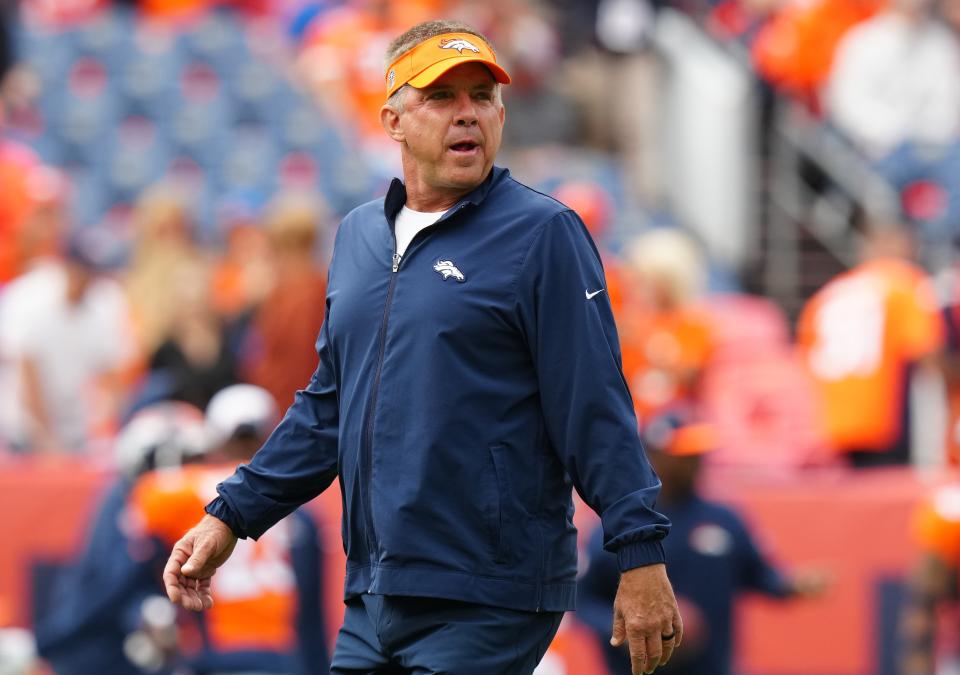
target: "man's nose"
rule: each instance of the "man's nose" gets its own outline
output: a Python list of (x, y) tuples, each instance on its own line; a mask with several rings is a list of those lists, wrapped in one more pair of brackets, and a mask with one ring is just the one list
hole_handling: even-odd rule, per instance
[(469, 94), (470, 93), (462, 92), (457, 96), (456, 102), (457, 104), (454, 121), (457, 126), (474, 126), (478, 124), (478, 117), (476, 111), (474, 102)]

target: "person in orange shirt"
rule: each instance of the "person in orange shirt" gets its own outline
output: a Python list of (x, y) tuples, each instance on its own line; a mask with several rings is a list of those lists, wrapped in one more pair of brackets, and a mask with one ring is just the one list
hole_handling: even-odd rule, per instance
[(695, 304), (704, 286), (705, 264), (700, 251), (689, 236), (674, 228), (659, 228), (640, 236), (628, 245), (624, 309), (617, 318), (622, 344), (624, 374), (630, 387), (638, 417), (643, 418), (653, 411), (678, 400), (696, 400), (699, 381), (711, 357), (712, 345), (708, 319)]
[(868, 230), (862, 252), (863, 262), (829, 282), (808, 301), (798, 322), (797, 339), (800, 353), (821, 394), (827, 437), (837, 452), (844, 453), (855, 467), (908, 463), (909, 457), (906, 391), (910, 366), (934, 356), (942, 348), (944, 329), (931, 283), (923, 270), (910, 262), (913, 238), (906, 229), (890, 226)]
[(323, 321), (325, 309), (327, 270), (317, 262), (318, 241), (325, 227), (326, 214), (322, 204), (312, 194), (279, 194), (267, 208), (264, 226), (270, 249), (274, 279), (272, 287), (252, 314), (248, 332), (242, 348), (242, 369), (247, 381), (265, 388), (273, 395), (278, 406), (284, 409), (292, 403), (296, 392), (316, 366), (315, 341)]
[(960, 485), (948, 485), (935, 489), (915, 510), (912, 526), (915, 541), (919, 546), (922, 555), (908, 576), (906, 600), (901, 611), (898, 624), (898, 651), (897, 672), (901, 675), (927, 675), (938, 671), (936, 637), (938, 630), (938, 609), (943, 605), (956, 603), (958, 599), (958, 574), (960, 570)]
[[(189, 617), (181, 625), (179, 647), (181, 662), (195, 673), (280, 673), (313, 674), (328, 673), (329, 666), (321, 608), (321, 561), (317, 525), (305, 514), (298, 510), (258, 540), (241, 540), (211, 586), (215, 605), (206, 613)], [(129, 499), (130, 521), (142, 537), (159, 539), (169, 547), (189, 528), (215, 493), (216, 484), (255, 453), (277, 421), (277, 409), (269, 392), (253, 385), (241, 384), (225, 388), (212, 398), (206, 412), (207, 428), (214, 447), (204, 464), (148, 473), (135, 484)]]
[(752, 45), (752, 57), (756, 70), (776, 88), (809, 103), (815, 109), (819, 108), (818, 92), (830, 74), (838, 44), (850, 28), (874, 15), (884, 4), (878, 0), (815, 0), (811, 1), (788, 0), (758, 32)]
[[(40, 162), (30, 150), (0, 137), (0, 185), (4, 187), (0, 192), (0, 286), (14, 278), (21, 272), (20, 240), (25, 226), (35, 203), (31, 196), (29, 177)], [(2, 112), (0, 109), (0, 131), (3, 127)]]

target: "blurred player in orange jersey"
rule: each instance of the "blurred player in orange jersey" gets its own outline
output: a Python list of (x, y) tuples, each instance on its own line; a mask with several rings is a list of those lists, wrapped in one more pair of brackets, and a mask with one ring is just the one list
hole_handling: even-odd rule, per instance
[(958, 593), (958, 575), (960, 571), (960, 485), (948, 485), (936, 489), (916, 510), (913, 521), (914, 535), (923, 554), (908, 577), (907, 600), (901, 613), (898, 628), (898, 674), (903, 675), (929, 675), (939, 671), (937, 638), (939, 608), (949, 604), (956, 604), (960, 597)]
[(925, 271), (911, 263), (912, 239), (906, 230), (889, 227), (868, 231), (862, 254), (862, 263), (831, 281), (811, 298), (800, 316), (797, 339), (804, 360), (816, 383), (822, 397), (827, 437), (837, 452), (844, 453), (856, 467), (907, 463), (909, 459), (906, 396), (910, 366), (936, 355), (942, 344), (944, 331), (933, 290)]
[[(192, 673), (328, 673), (329, 667), (321, 609), (321, 562), (317, 527), (310, 518), (298, 510), (258, 540), (242, 540), (212, 583), (213, 608), (181, 623), (180, 660)], [(216, 484), (236, 468), (237, 463), (252, 457), (276, 422), (277, 410), (271, 395), (263, 388), (242, 384), (228, 387), (214, 396), (207, 409), (207, 425), (215, 445), (204, 464), (148, 474), (139, 481), (131, 493), (130, 512), (142, 536), (159, 538), (169, 547), (194, 523), (215, 493)]]
[[(206, 434), (203, 411), (181, 402), (161, 402), (143, 409), (123, 426), (115, 447), (119, 478), (106, 491), (86, 538), (87, 545), (80, 558), (58, 575), (45, 606), (35, 608), (37, 650), (58, 675), (89, 675), (96, 672), (113, 675), (139, 675), (147, 670), (162, 675), (173, 652), (172, 621), (176, 614), (162, 596), (158, 576), (166, 544), (130, 536), (126, 513), (130, 491), (138, 477), (157, 468), (175, 466), (199, 456), (205, 450)], [(153, 637), (145, 641), (145, 628)]]
[(632, 393), (638, 417), (642, 418), (654, 411), (679, 400), (696, 400), (700, 378), (711, 357), (712, 343), (708, 320), (696, 304), (703, 289), (706, 272), (702, 254), (689, 236), (673, 228), (661, 228), (646, 233), (627, 245), (625, 277), (627, 281), (623, 311), (616, 317), (622, 343), (623, 369)]

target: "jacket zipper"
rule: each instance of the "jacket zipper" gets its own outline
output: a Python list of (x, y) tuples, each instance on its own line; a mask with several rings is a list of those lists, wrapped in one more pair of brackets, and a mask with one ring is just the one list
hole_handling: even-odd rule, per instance
[[(365, 427), (362, 451), (362, 465), (366, 468), (367, 486), (363, 493), (363, 504), (365, 513), (366, 535), (368, 552), (374, 560), (379, 560), (379, 545), (377, 540), (372, 508), (372, 449), (376, 407), (379, 392), (385, 348), (387, 326), (398, 273), (404, 257), (396, 251), (396, 238), (394, 234), (394, 251), (392, 255), (391, 276), (388, 287), (378, 339), (378, 352), (374, 383), (369, 399), (368, 418)], [(407, 248), (407, 252), (428, 232), (463, 208), (463, 203), (436, 222), (417, 233)]]
[(401, 256), (395, 251), (392, 258), (392, 272), (388, 287), (378, 339), (378, 355), (374, 381), (369, 401), (368, 416), (365, 428), (363, 450), (363, 464), (366, 468), (367, 484), (363, 494), (363, 501), (366, 520), (367, 546), (368, 552), (375, 561), (379, 558), (379, 547), (377, 541), (372, 506), (372, 491), (373, 487), (372, 472), (372, 448), (376, 406), (378, 398), (385, 348), (386, 334), (390, 307), (392, 302)]

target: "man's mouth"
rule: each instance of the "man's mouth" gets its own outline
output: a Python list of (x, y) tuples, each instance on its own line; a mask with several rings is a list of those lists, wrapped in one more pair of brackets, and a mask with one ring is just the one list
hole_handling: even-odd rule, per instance
[(480, 147), (478, 143), (471, 141), (463, 141), (451, 145), (450, 148), (453, 152), (469, 154), (475, 152)]

